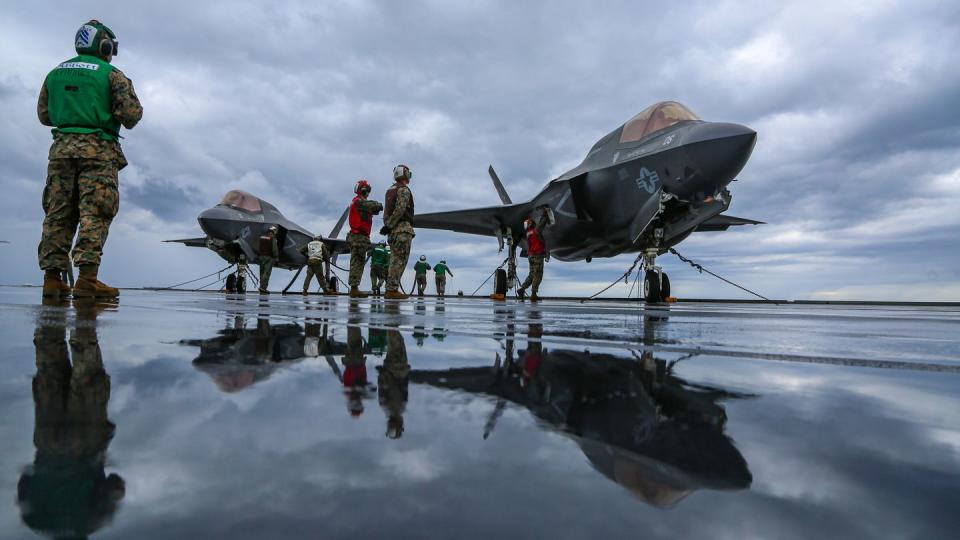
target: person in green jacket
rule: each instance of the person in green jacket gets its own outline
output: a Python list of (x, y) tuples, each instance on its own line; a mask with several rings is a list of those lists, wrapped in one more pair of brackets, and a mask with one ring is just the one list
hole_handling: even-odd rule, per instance
[(117, 297), (120, 291), (99, 281), (98, 272), (110, 226), (119, 209), (118, 172), (128, 164), (120, 145), (120, 126), (131, 130), (141, 119), (143, 110), (130, 79), (110, 63), (118, 51), (118, 42), (112, 30), (96, 20), (91, 20), (80, 27), (75, 36), (76, 56), (56, 66), (46, 77), (37, 102), (37, 116), (42, 124), (53, 128), (53, 142), (49, 150), (47, 175), (42, 197), (44, 217), (38, 252), (39, 266), (44, 272), (43, 296), (54, 297), (70, 294), (72, 289), (61, 280), (71, 261), (79, 268), (79, 277), (72, 291), (74, 297)]
[(421, 255), (418, 262), (414, 266), (417, 291), (418, 296), (422, 297), (425, 290), (427, 281), (426, 274), (431, 269), (431, 265), (427, 264), (425, 255)]
[(386, 282), (390, 260), (390, 250), (386, 243), (382, 241), (373, 247), (371, 255), (371, 264), (370, 275), (372, 287), (372, 291), (374, 295), (380, 295), (382, 287)]
[(434, 268), (436, 288), (438, 296), (443, 297), (445, 296), (446, 275), (449, 274), (452, 278), (453, 274), (447, 265), (445, 260), (441, 260)]

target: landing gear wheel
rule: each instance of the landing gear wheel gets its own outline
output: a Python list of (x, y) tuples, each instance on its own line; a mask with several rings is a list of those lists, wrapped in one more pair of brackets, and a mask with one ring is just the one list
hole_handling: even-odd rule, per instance
[(643, 288), (644, 298), (647, 303), (655, 303), (661, 301), (660, 280), (657, 272), (653, 270), (648, 270), (645, 274)]
[(508, 287), (507, 280), (507, 274), (506, 270), (502, 269), (497, 269), (495, 273), (495, 278), (494, 293), (498, 295), (505, 295), (507, 291)]
[(242, 275), (238, 275), (236, 279), (236, 292), (239, 294), (245, 294), (246, 290), (246, 278)]
[(660, 290), (660, 297), (662, 302), (667, 302), (671, 292), (670, 287), (670, 281), (666, 273), (661, 273)]

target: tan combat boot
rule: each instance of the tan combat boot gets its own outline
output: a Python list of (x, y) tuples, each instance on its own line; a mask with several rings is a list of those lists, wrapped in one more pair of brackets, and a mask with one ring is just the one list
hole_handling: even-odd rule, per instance
[(405, 300), (409, 298), (409, 295), (404, 294), (399, 291), (393, 291), (387, 290), (383, 298), (388, 299)]
[(358, 286), (354, 286), (350, 288), (349, 297), (352, 298), (367, 298), (369, 295), (359, 290)]
[(98, 266), (94, 265), (84, 265), (80, 267), (79, 276), (73, 289), (73, 294), (74, 298), (94, 297), (107, 298), (115, 298), (119, 296), (119, 290), (109, 286), (99, 281), (97, 277), (98, 271)]
[(44, 276), (42, 297), (56, 297), (69, 295), (71, 291), (70, 287), (62, 281), (60, 270), (46, 270)]

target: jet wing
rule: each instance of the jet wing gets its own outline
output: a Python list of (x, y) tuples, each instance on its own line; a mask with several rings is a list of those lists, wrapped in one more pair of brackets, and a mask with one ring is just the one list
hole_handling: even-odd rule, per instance
[(720, 214), (706, 220), (696, 227), (696, 231), (724, 231), (732, 226), (766, 224), (763, 222), (727, 215)]
[(197, 238), (191, 238), (181, 239), (165, 240), (162, 242), (177, 243), (181, 243), (189, 247), (207, 247), (207, 237), (201, 237)]
[(506, 227), (519, 224), (526, 212), (527, 205), (524, 203), (507, 205), (414, 215), (414, 228), (421, 228), (445, 230), (463, 233), (490, 236), (496, 236), (497, 232)]
[(329, 238), (324, 238), (323, 241), (328, 247), (331, 251), (331, 255), (343, 254), (351, 252), (346, 240), (341, 239)]

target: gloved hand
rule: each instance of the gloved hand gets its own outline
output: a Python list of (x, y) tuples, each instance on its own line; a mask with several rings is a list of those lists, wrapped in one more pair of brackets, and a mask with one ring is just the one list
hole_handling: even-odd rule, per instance
[(380, 234), (384, 236), (388, 236), (391, 232), (391, 228), (385, 225), (379, 230)]

